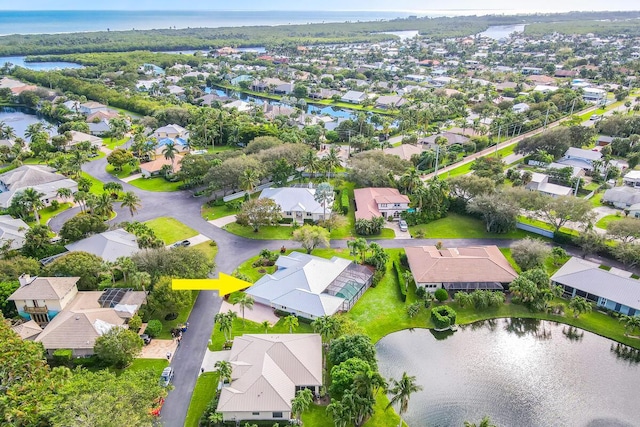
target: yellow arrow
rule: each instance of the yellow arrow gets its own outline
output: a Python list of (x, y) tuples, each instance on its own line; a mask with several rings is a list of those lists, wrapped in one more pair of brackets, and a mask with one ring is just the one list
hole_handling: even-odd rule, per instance
[(224, 296), (236, 291), (242, 290), (252, 286), (252, 284), (243, 280), (237, 278), (220, 272), (218, 279), (172, 279), (172, 290), (217, 290), (220, 296)]

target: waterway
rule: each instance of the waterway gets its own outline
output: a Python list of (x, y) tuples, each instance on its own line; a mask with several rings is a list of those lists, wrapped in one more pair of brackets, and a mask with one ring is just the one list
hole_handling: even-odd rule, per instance
[(14, 65), (37, 71), (47, 71), (59, 69), (78, 68), (84, 68), (81, 64), (66, 62), (25, 62), (25, 56), (6, 56), (4, 57), (0, 57), (0, 66), (2, 66), (6, 63), (10, 63)]
[(508, 25), (490, 26), (488, 29), (481, 33), (480, 32), (478, 36), (491, 38), (497, 40), (503, 39), (507, 39), (512, 33), (523, 33), (525, 29), (525, 24), (518, 24), (516, 25)]
[(425, 329), (405, 330), (385, 336), (377, 345), (380, 372), (386, 378), (400, 378), (403, 372), (416, 376), (417, 383), (425, 389), (412, 395), (405, 419), (410, 427), (462, 426), (465, 421), (478, 423), (485, 416), (489, 416), (495, 425), (513, 427), (627, 427), (640, 426), (637, 385), (640, 378), (640, 351), (631, 352), (631, 358), (621, 356), (620, 347), (617, 343), (594, 334), (552, 322), (522, 319), (498, 319), (460, 327), (456, 333), (442, 336)]
[(0, 121), (13, 128), (16, 136), (24, 138), (24, 132), (29, 125), (35, 123), (40, 122), (46, 125), (52, 125), (53, 129), (49, 132), (55, 132), (55, 126), (41, 115), (37, 115), (35, 111), (28, 108), (20, 107), (0, 107)]

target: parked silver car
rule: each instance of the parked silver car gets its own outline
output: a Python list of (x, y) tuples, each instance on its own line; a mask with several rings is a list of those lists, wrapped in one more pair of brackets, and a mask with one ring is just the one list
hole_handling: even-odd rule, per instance
[(399, 227), (400, 231), (405, 232), (409, 231), (408, 230), (408, 225), (406, 221), (404, 220), (400, 220), (399, 223)]

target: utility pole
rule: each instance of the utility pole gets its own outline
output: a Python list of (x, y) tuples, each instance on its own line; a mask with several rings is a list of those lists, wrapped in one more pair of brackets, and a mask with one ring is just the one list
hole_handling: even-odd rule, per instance
[(550, 108), (550, 106), (549, 106), (546, 113), (545, 120), (543, 128), (545, 128), (546, 129), (548, 121), (549, 112)]
[(578, 191), (581, 178), (582, 177), (578, 177), (577, 181), (576, 182), (576, 186), (574, 190), (574, 197), (578, 197), (577, 196)]
[(574, 111), (575, 104), (577, 100), (577, 98), (573, 98), (575, 99), (573, 100), (571, 109), (570, 116), (572, 116)]
[(501, 125), (499, 126), (498, 139), (496, 143), (496, 157), (498, 157), (498, 146), (500, 142), (501, 134)]
[(437, 176), (438, 168), (439, 155), (440, 147), (437, 143), (436, 145), (436, 156), (435, 165), (434, 178), (438, 177)]

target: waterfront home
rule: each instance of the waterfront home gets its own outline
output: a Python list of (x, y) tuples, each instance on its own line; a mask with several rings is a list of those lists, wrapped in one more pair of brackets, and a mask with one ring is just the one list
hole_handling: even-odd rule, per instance
[(334, 257), (327, 259), (293, 251), (290, 255), (281, 255), (276, 262), (276, 269), (274, 273), (265, 275), (248, 289), (246, 293), (254, 298), (255, 302), (282, 311), (311, 320), (336, 313), (349, 311), (370, 286), (373, 275), (373, 271), (368, 267), (357, 264), (344, 258)]
[(351, 90), (347, 92), (341, 97), (341, 101), (346, 103), (359, 104), (363, 102), (367, 97), (365, 93), (364, 92), (356, 91)]
[(460, 291), (489, 290), (502, 290), (515, 279), (518, 275), (496, 245), (486, 246), (451, 248), (443, 248), (439, 249), (434, 246), (409, 247), (405, 249), (411, 272), (417, 286), (422, 287), (431, 292), (443, 288), (450, 292)]
[(400, 217), (402, 213), (408, 210), (410, 201), (409, 197), (402, 195), (396, 188), (375, 188), (369, 187), (354, 190), (354, 196), (356, 208), (355, 215), (356, 220), (361, 219), (371, 220), (375, 217), (382, 217), (388, 219), (396, 219)]
[(79, 105), (79, 112), (87, 116), (91, 115), (99, 111), (105, 111), (109, 108), (105, 105), (97, 102), (91, 101), (83, 103)]
[(551, 278), (552, 283), (563, 288), (564, 295), (569, 298), (580, 296), (585, 298), (593, 303), (598, 307), (602, 307), (626, 315), (633, 316), (640, 312), (640, 281), (631, 277), (633, 273), (615, 268), (607, 270), (600, 268), (600, 265), (580, 258), (573, 257), (562, 266)]
[(312, 391), (314, 396), (318, 394), (322, 385), (322, 342), (320, 334), (245, 334), (234, 339), (229, 355), (229, 362), (232, 368), (231, 382), (222, 386), (216, 412), (223, 414), (223, 420), (237, 422), (251, 420), (266, 420), (287, 423), (292, 419), (292, 402), (298, 390), (307, 389)]
[(42, 165), (24, 165), (10, 171), (0, 174), (0, 207), (5, 209), (9, 207), (13, 198), (18, 192), (23, 191), (28, 188), (32, 188), (43, 195), (40, 200), (47, 206), (54, 200), (60, 200), (57, 194), (58, 190), (62, 188), (68, 188), (72, 193), (78, 190), (76, 182), (60, 174), (55, 173), (55, 169)]

